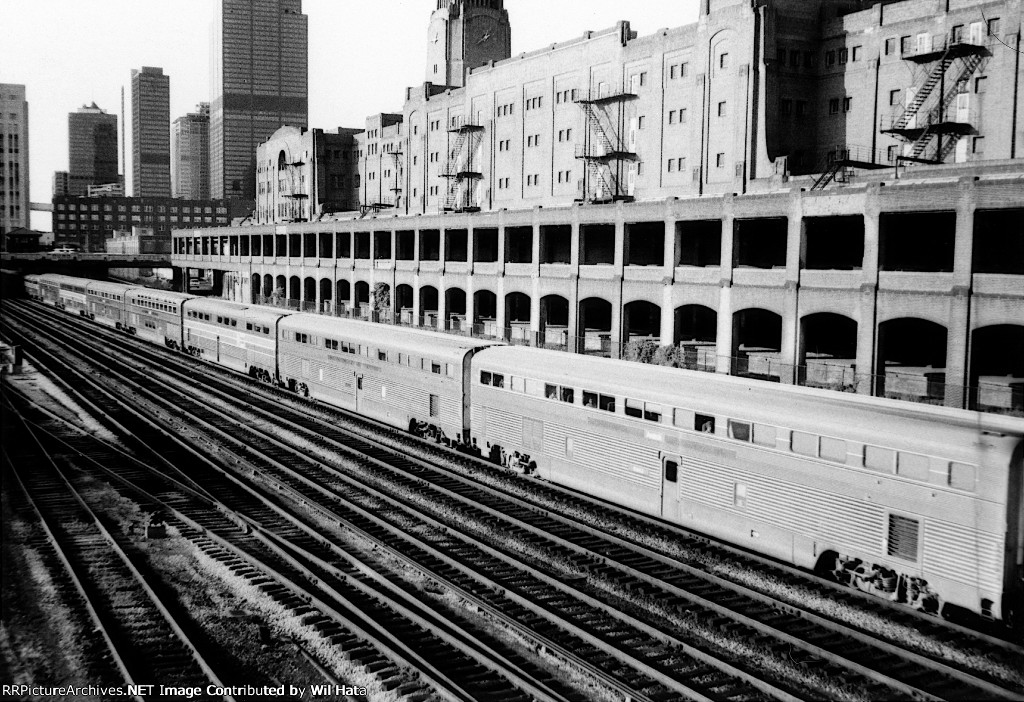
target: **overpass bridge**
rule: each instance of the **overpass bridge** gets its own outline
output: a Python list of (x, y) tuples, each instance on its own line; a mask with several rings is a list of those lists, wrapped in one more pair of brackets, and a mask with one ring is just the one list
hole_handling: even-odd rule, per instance
[[(54, 273), (101, 280), (107, 278), (109, 269), (114, 268), (173, 268), (170, 253), (152, 254), (112, 253), (62, 253), (48, 252), (16, 253), (5, 252), (0, 254), (0, 268), (21, 274), (46, 273)], [(173, 277), (173, 289), (182, 291), (184, 284), (181, 267), (175, 267)]]

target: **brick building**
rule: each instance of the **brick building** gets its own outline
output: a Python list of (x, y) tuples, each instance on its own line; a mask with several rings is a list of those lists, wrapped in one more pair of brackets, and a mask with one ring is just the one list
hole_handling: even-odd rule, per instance
[[(962, 406), (1024, 410), (1024, 172), (1020, 77), (1021, 1), (911, 0), (893, 2), (702, 0), (698, 22), (640, 38), (624, 23), (522, 55), (466, 69), (462, 87), (428, 84), (407, 90), (402, 111), (371, 116), (357, 138), (363, 218), (177, 234), (173, 256), (182, 265), (222, 269), (228, 298), (259, 301), (281, 288), (294, 305), (364, 316), (380, 283), (388, 290), (387, 322), (423, 325), (590, 353), (630, 355), (638, 339), (676, 347), (686, 367)], [(467, 23), (458, 32), (473, 42)]]

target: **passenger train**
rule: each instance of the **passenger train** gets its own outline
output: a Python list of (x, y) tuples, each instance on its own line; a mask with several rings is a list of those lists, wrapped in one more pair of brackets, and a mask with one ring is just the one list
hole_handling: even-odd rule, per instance
[(25, 276), (29, 297), (324, 402), (347, 409), (522, 471), (820, 573), (891, 600), (936, 613), (950, 606), (1018, 625), (1024, 593), (1024, 419), (978, 413), (508, 345), (461, 336), (314, 315), (56, 275)]

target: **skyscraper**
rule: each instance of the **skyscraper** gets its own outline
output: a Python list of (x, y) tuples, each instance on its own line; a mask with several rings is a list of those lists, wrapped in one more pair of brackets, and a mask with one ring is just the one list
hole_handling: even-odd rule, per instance
[(132, 98), (132, 175), (133, 195), (138, 196), (167, 197), (171, 192), (170, 157), (169, 77), (163, 74), (162, 67), (144, 67), (140, 70), (131, 70)]
[(120, 182), (118, 167), (118, 133), (117, 116), (109, 114), (94, 103), (80, 108), (77, 112), (69, 114), (69, 166), (68, 193), (73, 196), (85, 195), (89, 185), (99, 185)]
[(197, 105), (196, 112), (179, 117), (173, 122), (171, 132), (171, 147), (172, 151), (171, 174), (172, 196), (177, 198), (196, 199), (205, 199), (209, 197), (210, 183), (209, 156), (209, 123), (210, 105), (204, 102)]
[(0, 84), (0, 233), (5, 233), (17, 228), (29, 228), (30, 223), (28, 106), (25, 85), (9, 84)]
[(306, 127), (308, 118), (308, 18), (302, 14), (301, 0), (222, 0), (222, 9), (214, 32), (213, 83), (210, 123), (210, 195), (215, 198), (255, 200), (255, 156), (257, 147), (283, 125)]

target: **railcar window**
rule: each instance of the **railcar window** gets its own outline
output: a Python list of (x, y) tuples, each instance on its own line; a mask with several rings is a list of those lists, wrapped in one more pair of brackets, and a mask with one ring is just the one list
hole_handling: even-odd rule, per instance
[(547, 399), (557, 399), (558, 395), (557, 386), (550, 384), (545, 384), (544, 388), (544, 394)]
[(818, 436), (816, 435), (794, 431), (791, 440), (791, 450), (795, 453), (807, 456), (817, 457), (818, 453)]
[(387, 352), (383, 350), (378, 349), (377, 356), (379, 361), (387, 361)]
[(728, 421), (728, 430), (730, 438), (741, 441), (749, 442), (751, 437), (750, 424), (730, 419)]
[(525, 392), (525, 382), (522, 377), (512, 376), (510, 378), (511, 388), (513, 392), (517, 392), (521, 393)]
[(949, 486), (953, 488), (972, 491), (975, 489), (976, 479), (976, 467), (972, 465), (954, 462), (949, 463)]
[(233, 327), (237, 327), (237, 320), (232, 319), (231, 322), (231, 326)]
[[(455, 373), (454, 370), (454, 366), (451, 364), (446, 364), (445, 368), (445, 372), (447, 377), (454, 377)], [(498, 387), (504, 387), (503, 386)]]
[(695, 431), (699, 431), (705, 433), (714, 433), (715, 429), (715, 418), (712, 416), (696, 413), (694, 416), (694, 420), (693, 427)]
[(893, 472), (895, 463), (895, 451), (865, 444), (864, 461), (865, 468), (887, 472)]
[(221, 316), (217, 316), (217, 323), (219, 324), (223, 323), (223, 319)]
[(591, 408), (597, 408), (598, 402), (598, 394), (589, 391), (583, 390), (582, 393), (583, 403), (584, 407)]
[(435, 363), (431, 362), (431, 372), (434, 374), (441, 374), (442, 372), (441, 366), (439, 363)]
[(500, 388), (504, 388), (505, 384), (504, 375), (496, 373), (492, 375), (492, 383), (494, 387)]
[(660, 423), (663, 412), (661, 406), (650, 403), (645, 403), (644, 408), (644, 419), (650, 421)]
[(332, 350), (338, 350), (339, 346), (339, 342), (335, 340), (325, 339), (325, 347)]
[(753, 424), (753, 443), (763, 446), (774, 448), (776, 445), (776, 427), (768, 425)]
[(678, 479), (678, 464), (673, 461), (665, 461), (665, 481), (668, 482), (676, 483)]
[(253, 326), (251, 323), (247, 323), (246, 326), (246, 330), (249, 331), (253, 331)]
[(560, 387), (559, 399), (563, 402), (571, 404), (574, 403), (574, 389), (567, 387)]
[(625, 401), (625, 414), (630, 417), (643, 418), (643, 403), (639, 401), (626, 398)]
[(827, 460), (839, 463), (846, 463), (847, 459), (847, 443), (843, 440), (827, 437), (821, 437), (820, 442), (820, 457)]
[(738, 508), (745, 509), (747, 501), (747, 488), (745, 484), (739, 483), (734, 483), (734, 506)]
[(480, 380), (481, 384), (486, 385), (491, 385), (491, 381), (492, 373), (485, 371), (481, 371)]
[(887, 551), (888, 555), (911, 561), (917, 561), (919, 534), (919, 521), (890, 513), (887, 544)]
[(304, 333), (296, 333), (296, 341), (300, 343), (309, 343), (309, 336)]
[(928, 477), (930, 461), (926, 456), (900, 451), (897, 458), (897, 474), (903, 477), (918, 480), (927, 481)]
[(680, 428), (689, 428), (693, 423), (693, 414), (686, 410), (675, 408), (673, 411), (673, 418), (672, 420), (673, 426)]
[(615, 412), (615, 400), (614, 396), (599, 395), (599, 409), (613, 413)]

